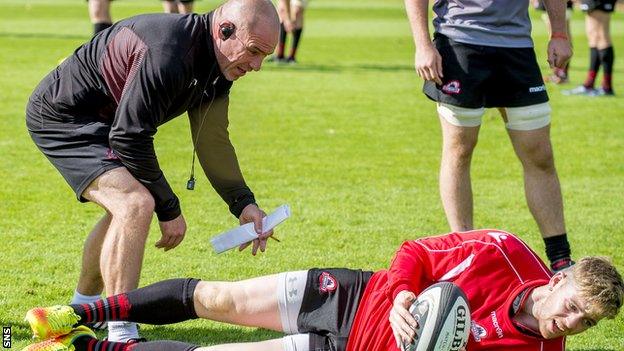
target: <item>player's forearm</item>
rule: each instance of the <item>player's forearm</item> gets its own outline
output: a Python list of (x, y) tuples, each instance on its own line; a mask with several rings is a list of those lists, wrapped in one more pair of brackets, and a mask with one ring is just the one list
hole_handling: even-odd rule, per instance
[(549, 19), (552, 34), (558, 33), (567, 35), (566, 18), (566, 2), (561, 0), (543, 0)]
[(204, 172), (216, 191), (228, 205), (231, 213), (238, 218), (244, 207), (251, 203), (255, 203), (254, 195), (245, 183), (234, 148), (229, 138), (228, 127), (228, 114), (229, 98), (226, 96), (217, 98), (209, 109), (210, 103), (189, 112), (192, 136), (196, 144), (197, 155)]
[(388, 271), (388, 278), (386, 295), (390, 301), (394, 301), (396, 297), (401, 291), (405, 290), (413, 292), (417, 294), (433, 280), (431, 270), (431, 265), (428, 259), (427, 253), (423, 251), (422, 247), (414, 241), (406, 241), (397, 252)]
[(405, 6), (413, 36), (414, 43), (417, 49), (420, 47), (427, 45), (431, 45), (431, 40), (428, 23), (428, 8), (429, 0), (405, 0)]

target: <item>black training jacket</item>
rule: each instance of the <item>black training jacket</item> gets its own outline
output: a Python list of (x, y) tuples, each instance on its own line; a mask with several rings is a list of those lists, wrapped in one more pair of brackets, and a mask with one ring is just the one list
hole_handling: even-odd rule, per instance
[(109, 142), (112, 149), (132, 175), (148, 188), (155, 199), (157, 217), (162, 221), (174, 219), (181, 213), (179, 202), (160, 168), (153, 146), (153, 137), (160, 125), (188, 111), (193, 139), (197, 141), (197, 154), (204, 171), (215, 189), (229, 206), (232, 213), (238, 217), (246, 205), (255, 202), (253, 194), (245, 183), (227, 132), (228, 95), (232, 82), (224, 79), (217, 64), (210, 32), (210, 14), (194, 15), (147, 14), (120, 21), (79, 48), (62, 64), (56, 69), (59, 79), (54, 88), (53, 101), (48, 101), (49, 114), (63, 113), (71, 116), (76, 122), (103, 121), (110, 124)]

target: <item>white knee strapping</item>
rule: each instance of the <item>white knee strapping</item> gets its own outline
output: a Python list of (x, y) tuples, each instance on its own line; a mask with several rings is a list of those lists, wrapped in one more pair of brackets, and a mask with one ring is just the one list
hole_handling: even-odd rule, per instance
[(289, 335), (282, 338), (283, 344), (283, 351), (310, 351), (309, 334), (296, 334), (294, 335)]
[(445, 120), (451, 124), (462, 127), (475, 127), (481, 125), (481, 120), (485, 110), (483, 107), (479, 108), (466, 108), (443, 103), (438, 103), (437, 110), (440, 116), (444, 117)]
[(551, 108), (548, 102), (539, 104), (521, 107), (505, 108), (507, 119), (506, 128), (513, 130), (525, 130), (523, 131), (539, 129), (546, 126), (550, 123), (551, 117), (550, 118)]
[(282, 325), (283, 332), (287, 334), (298, 334), (297, 320), (301, 306), (307, 280), (308, 271), (294, 271), (294, 272), (279, 273), (277, 289), (278, 304)]

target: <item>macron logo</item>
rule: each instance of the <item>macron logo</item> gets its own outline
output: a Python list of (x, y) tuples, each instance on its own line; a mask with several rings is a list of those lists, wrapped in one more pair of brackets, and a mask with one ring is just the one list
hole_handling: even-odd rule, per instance
[(529, 93), (536, 93), (546, 91), (546, 88), (544, 84), (540, 85), (542, 86), (530, 87), (529, 89)]
[(491, 317), (493, 325), (499, 339), (502, 339), (504, 336), (502, 328), (501, 328), (495, 311), (492, 311), (491, 313)]

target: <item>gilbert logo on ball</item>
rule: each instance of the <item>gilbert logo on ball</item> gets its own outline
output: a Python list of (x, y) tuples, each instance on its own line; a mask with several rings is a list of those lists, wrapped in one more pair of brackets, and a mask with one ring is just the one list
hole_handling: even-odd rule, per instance
[(416, 337), (412, 343), (402, 347), (402, 351), (457, 351), (466, 346), (470, 332), (471, 321), (470, 310), (467, 297), (457, 285), (449, 282), (440, 282), (429, 287), (420, 294), (410, 308), (410, 312), (418, 322), (420, 326), (416, 331)]
[(319, 290), (326, 293), (335, 291), (338, 285), (337, 281), (336, 280), (332, 275), (327, 272), (324, 272), (320, 275), (319, 280)]

